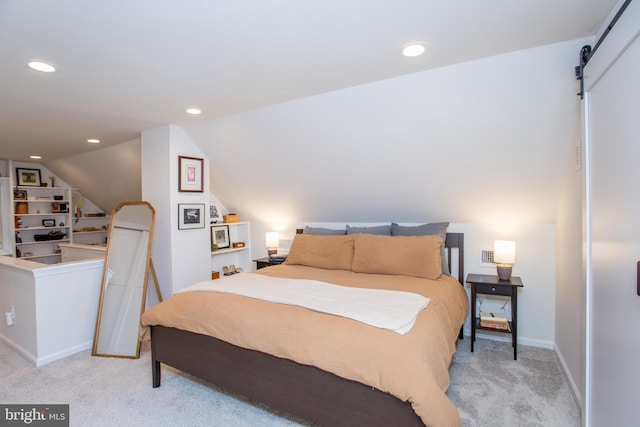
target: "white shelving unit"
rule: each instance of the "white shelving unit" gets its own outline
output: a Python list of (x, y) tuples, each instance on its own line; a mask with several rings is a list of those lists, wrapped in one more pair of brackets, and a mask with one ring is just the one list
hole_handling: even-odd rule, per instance
[(72, 237), (73, 243), (91, 245), (105, 245), (107, 237), (110, 218), (109, 216), (84, 216), (76, 218), (74, 215), (73, 220), (73, 228)]
[(236, 223), (221, 223), (213, 224), (213, 226), (219, 226), (223, 225), (229, 227), (229, 234), (230, 244), (241, 242), (245, 243), (243, 248), (232, 248), (234, 247), (219, 249), (211, 252), (211, 268), (212, 272), (217, 271), (223, 276), (223, 266), (233, 265), (237, 268), (242, 268), (245, 272), (252, 271), (252, 264), (250, 242), (250, 223), (246, 222), (240, 222)]
[[(14, 186), (13, 210), (16, 256), (22, 258), (49, 264), (61, 261), (59, 243), (72, 241), (71, 224), (72, 219), (71, 212), (71, 188), (53, 187)], [(63, 238), (52, 240), (36, 240), (38, 236), (45, 236), (52, 232), (59, 232), (64, 234)], [(17, 192), (27, 197), (25, 198), (16, 197)], [(24, 207), (26, 203), (27, 212), (23, 211)]]

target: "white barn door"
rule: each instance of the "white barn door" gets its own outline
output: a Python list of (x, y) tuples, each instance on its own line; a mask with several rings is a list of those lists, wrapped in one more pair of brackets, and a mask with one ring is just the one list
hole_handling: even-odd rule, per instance
[(591, 256), (588, 262), (587, 363), (586, 425), (595, 427), (604, 426), (640, 426), (640, 301), (638, 280), (640, 256), (640, 37), (639, 2), (633, 2), (616, 26), (617, 32), (610, 35), (596, 52), (585, 68), (586, 99), (585, 103), (588, 162), (587, 209), (591, 222), (589, 247)]

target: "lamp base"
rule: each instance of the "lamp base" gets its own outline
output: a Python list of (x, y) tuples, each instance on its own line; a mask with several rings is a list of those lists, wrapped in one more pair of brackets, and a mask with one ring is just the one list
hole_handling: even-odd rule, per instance
[(512, 266), (510, 265), (497, 265), (497, 272), (500, 280), (505, 280), (505, 281), (510, 279), (512, 272)]

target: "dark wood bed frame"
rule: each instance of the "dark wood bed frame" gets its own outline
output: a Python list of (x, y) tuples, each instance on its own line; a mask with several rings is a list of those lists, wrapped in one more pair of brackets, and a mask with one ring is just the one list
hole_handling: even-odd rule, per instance
[[(216, 387), (264, 405), (284, 415), (289, 415), (316, 424), (330, 426), (425, 426), (414, 412), (409, 402), (404, 402), (392, 395), (360, 383), (342, 378), (312, 366), (304, 365), (256, 351), (242, 348), (211, 337), (177, 329), (160, 326), (151, 326), (152, 371), (153, 387), (159, 387), (161, 380), (161, 362), (211, 383)], [(452, 249), (458, 249), (458, 280), (463, 284), (464, 276), (464, 233), (447, 233), (446, 244), (450, 272)]]

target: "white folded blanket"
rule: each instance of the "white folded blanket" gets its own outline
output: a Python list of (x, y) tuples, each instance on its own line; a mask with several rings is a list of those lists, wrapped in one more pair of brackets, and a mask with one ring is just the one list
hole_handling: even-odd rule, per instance
[(316, 311), (348, 318), (376, 327), (390, 330), (399, 334), (405, 334), (411, 330), (420, 311), (430, 303), (430, 299), (415, 293), (389, 290), (354, 288), (314, 280), (278, 278), (252, 273), (241, 273), (215, 280), (199, 282), (176, 292), (210, 291), (234, 294), (277, 303), (300, 306)]

